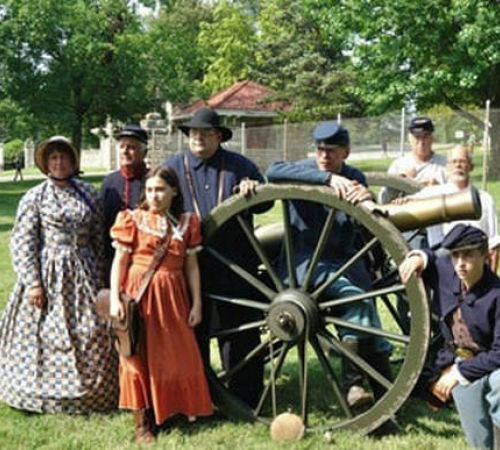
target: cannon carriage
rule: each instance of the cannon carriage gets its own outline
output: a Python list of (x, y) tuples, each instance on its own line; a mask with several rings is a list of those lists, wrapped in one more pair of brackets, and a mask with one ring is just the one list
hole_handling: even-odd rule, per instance
[[(234, 196), (218, 206), (204, 222), (204, 251), (228, 268), (257, 294), (251, 299), (204, 290), (204, 297), (210, 300), (215, 319), (210, 331), (212, 352), (207, 372), (215, 402), (221, 411), (235, 419), (269, 421), (278, 414), (289, 411), (299, 415), (310, 430), (332, 430), (343, 428), (369, 433), (391, 418), (408, 398), (419, 376), (425, 360), (430, 334), (430, 317), (427, 295), (421, 280), (412, 278), (405, 286), (398, 280), (397, 268), (409, 249), (400, 231), (422, 227), (443, 221), (478, 217), (480, 205), (477, 195), (442, 197), (424, 207), (380, 207), (374, 204), (355, 206), (337, 198), (328, 187), (305, 185), (269, 185), (260, 185), (252, 197)], [(288, 205), (293, 201), (317, 202), (329, 211), (325, 222), (316, 225), (322, 230), (304, 280), (299, 284), (293, 262), (294, 251)], [(363, 238), (355, 255), (333, 273), (319, 286), (314, 286), (311, 279), (315, 267), (319, 262), (336, 214), (347, 214), (359, 224)], [(371, 365), (365, 355), (357, 355), (342, 345), (337, 333), (337, 326), (355, 329), (371, 336), (381, 336), (393, 345), (392, 379), (386, 378)], [(229, 220), (237, 220), (260, 262), (260, 273), (256, 276), (220, 252), (214, 244)], [(341, 298), (326, 298), (323, 294), (328, 286), (344, 274), (355, 262), (374, 254), (377, 261), (371, 289), (364, 294)], [(342, 385), (341, 355), (359, 369), (365, 377), (383, 387), (383, 396), (361, 408), (349, 408)], [(250, 406), (230, 392), (226, 387), (232, 378), (245, 369), (257, 359), (264, 360), (264, 389), (256, 405)], [(218, 338), (256, 330), (260, 330), (260, 342), (228, 371), (223, 370), (216, 349)], [(335, 317), (335, 306), (350, 304), (373, 298), (382, 320), (381, 328), (365, 327)], [(226, 327), (216, 321), (217, 309), (229, 304), (252, 310), (256, 317), (238, 326)], [(245, 212), (268, 202), (274, 202), (272, 224), (253, 231), (244, 218)], [(279, 246), (284, 250), (287, 273), (286, 282), (276, 271), (276, 257)], [(397, 306), (398, 299), (404, 298), (407, 305), (409, 324), (400, 318)], [(409, 194), (419, 187), (394, 179), (394, 187)], [(381, 183), (388, 185), (387, 178), (382, 176)]]

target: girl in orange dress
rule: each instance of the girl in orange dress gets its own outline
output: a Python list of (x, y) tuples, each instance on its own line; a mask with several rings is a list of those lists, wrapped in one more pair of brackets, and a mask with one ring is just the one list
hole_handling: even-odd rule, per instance
[[(143, 277), (152, 259), (156, 247), (164, 240), (169, 239), (168, 250), (140, 302), (140, 309), (143, 322), (142, 337), (137, 354), (131, 357), (120, 356), (120, 408), (132, 410), (136, 426), (136, 441), (149, 442), (154, 439), (156, 424), (160, 424), (173, 414), (181, 413), (189, 417), (211, 415), (212, 404), (202, 362), (193, 331), (193, 327), (200, 323), (202, 317), (200, 277), (196, 253), (200, 248), (201, 239), (200, 222), (195, 214), (183, 213), (183, 200), (177, 177), (171, 168), (159, 167), (146, 178), (144, 198), (139, 208), (133, 211), (125, 210), (119, 213), (111, 232), (116, 250), (111, 273), (111, 293), (110, 316), (121, 318), (123, 314), (123, 306), (119, 299), (119, 292), (123, 291), (132, 297), (137, 294)], [(167, 210), (179, 222), (175, 225), (167, 216)]]

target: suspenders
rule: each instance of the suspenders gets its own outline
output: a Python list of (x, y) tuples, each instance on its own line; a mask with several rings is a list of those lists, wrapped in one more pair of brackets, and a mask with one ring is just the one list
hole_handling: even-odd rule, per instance
[[(200, 218), (202, 217), (197, 195), (191, 172), (191, 168), (188, 155), (184, 153), (184, 168), (186, 175), (192, 200), (193, 205), (195, 212)], [(223, 200), (223, 191), (225, 175), (224, 163), (224, 159), (222, 156), (221, 163), (221, 168), (218, 177), (218, 184), (217, 207)]]

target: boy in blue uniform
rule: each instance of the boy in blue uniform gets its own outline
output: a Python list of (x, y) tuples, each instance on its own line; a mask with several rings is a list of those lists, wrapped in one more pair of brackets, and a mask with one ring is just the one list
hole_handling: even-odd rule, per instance
[(458, 224), (446, 235), (441, 246), (450, 253), (440, 257), (430, 250), (414, 250), (408, 254), (399, 269), (402, 281), (406, 282), (413, 273), (422, 276), (425, 282), (435, 293), (434, 298), (440, 317), (440, 327), (446, 344), (438, 353), (434, 362), (435, 375), (432, 381), (432, 391), (445, 401), (454, 399), (468, 443), (476, 448), (500, 448), (500, 279), (492, 272), (487, 264), (488, 254), (488, 239), (485, 233), (473, 226)]
[[(313, 132), (316, 148), (315, 158), (310, 158), (294, 162), (279, 162), (271, 165), (266, 174), (270, 182), (297, 182), (330, 186), (336, 195), (354, 204), (374, 198), (368, 189), (365, 176), (360, 170), (344, 162), (350, 151), (348, 130), (333, 121), (319, 123)], [(290, 218), (297, 276), (300, 285), (303, 281), (313, 255), (329, 210), (322, 205), (313, 202), (293, 201), (290, 204)], [(357, 252), (355, 244), (355, 222), (343, 212), (338, 211), (321, 259), (313, 275), (313, 286), (320, 286), (330, 274), (339, 268)], [(390, 379), (390, 371), (388, 357), (391, 348), (387, 341), (358, 331), (339, 328), (338, 332), (343, 345), (353, 352), (364, 356), (370, 364), (384, 376)], [(325, 293), (326, 298), (340, 298), (363, 293), (371, 288), (371, 279), (363, 260), (357, 260), (347, 272), (330, 286)], [(363, 388), (361, 375), (357, 369), (344, 360), (344, 374), (347, 403), (353, 407), (372, 401), (372, 395)], [(380, 327), (380, 322), (373, 300), (365, 300), (345, 307), (338, 313), (342, 318), (363, 326)], [(385, 390), (373, 382), (375, 397), (382, 396)], [(286, 267), (282, 257), (281, 266)]]

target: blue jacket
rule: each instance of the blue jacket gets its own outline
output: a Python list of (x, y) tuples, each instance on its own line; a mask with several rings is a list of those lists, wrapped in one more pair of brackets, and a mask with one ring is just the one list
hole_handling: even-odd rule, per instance
[[(209, 160), (200, 159), (189, 151), (171, 156), (163, 163), (174, 169), (179, 178), (184, 200), (185, 211), (195, 212), (193, 198), (186, 173), (186, 168), (184, 162), (185, 154), (188, 158), (197, 201), (203, 219), (218, 205), (219, 176), (223, 168), (225, 173), (224, 177), (222, 201), (233, 195), (233, 190), (244, 177), (261, 182), (265, 181), (255, 164), (243, 155), (220, 148)], [(222, 230), (218, 232), (211, 243), (221, 253), (249, 271), (255, 273), (260, 262), (237, 220), (233, 218), (224, 225)], [(206, 278), (205, 284), (215, 285), (219, 292), (228, 290), (234, 292), (234, 286), (244, 284), (240, 278), (212, 259), (205, 258), (201, 259), (202, 273)], [(261, 205), (241, 215), (253, 229), (253, 213), (263, 212), (272, 207), (272, 203)], [(219, 274), (215, 278), (212, 274)]]
[[(481, 350), (476, 356), (458, 363), (458, 367), (461, 374), (470, 381), (476, 380), (500, 368), (500, 279), (485, 265), (483, 276), (464, 297), (461, 306), (463, 319), (469, 330), (474, 341), (479, 345)], [(432, 251), (424, 250), (428, 258), (428, 264), (423, 273), (423, 278), (426, 284), (434, 290), (434, 298), (440, 318), (440, 328), (448, 348), (439, 350), (435, 363), (441, 369), (453, 364), (455, 356), (452, 350), (453, 340), (451, 329), (447, 322), (460, 303), (461, 293), (461, 282), (454, 270), (450, 256), (436, 257)]]
[[(330, 209), (322, 205), (304, 201), (292, 201), (290, 205), (290, 217), (297, 275), (299, 282), (303, 280), (321, 233), (323, 224)], [(342, 212), (338, 211), (320, 262), (317, 267), (313, 277), (315, 286), (320, 285), (332, 271), (339, 267), (356, 253), (356, 224), (349, 216)], [(315, 160), (310, 158), (294, 162), (281, 162), (271, 164), (266, 173), (269, 182), (297, 182), (322, 185), (326, 185), (332, 173), (319, 170)], [(347, 271), (346, 276), (355, 285), (365, 290), (371, 287), (371, 279), (364, 263), (361, 259)], [(339, 175), (355, 180), (366, 186), (366, 179), (361, 170), (343, 163)], [(284, 274), (285, 266), (282, 257), (280, 272)]]

